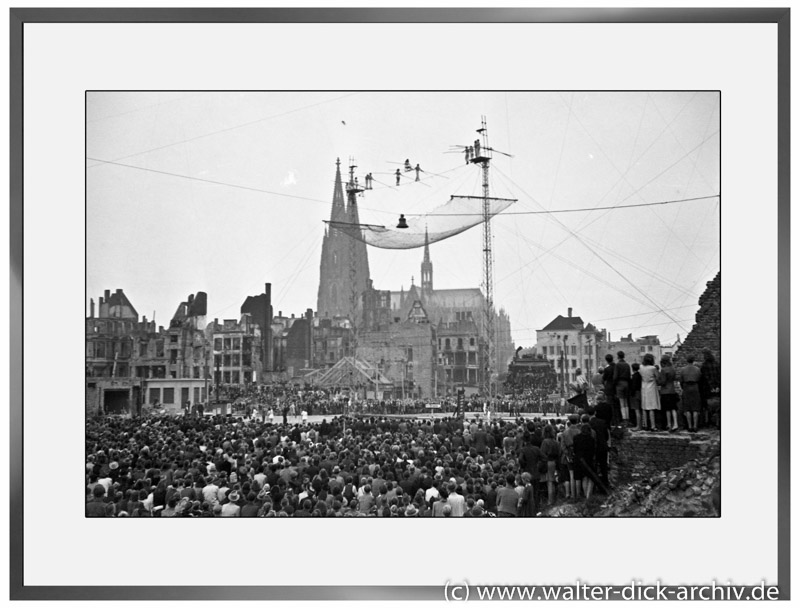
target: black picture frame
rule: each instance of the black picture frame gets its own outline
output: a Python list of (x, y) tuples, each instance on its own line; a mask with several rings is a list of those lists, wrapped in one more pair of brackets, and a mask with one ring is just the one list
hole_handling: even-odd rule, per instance
[(489, 23), (644, 24), (763, 23), (777, 26), (778, 104), (778, 172), (777, 176), (778, 210), (777, 242), (778, 252), (778, 351), (776, 357), (778, 377), (777, 482), (778, 529), (764, 532), (777, 534), (779, 598), (790, 600), (790, 320), (790, 12), (788, 8), (561, 8), (249, 8), (229, 9), (207, 8), (10, 8), (10, 24), (10, 371), (9, 395), (10, 399), (10, 600), (267, 600), (441, 600), (441, 586), (203, 586), (29, 586), (24, 584), (24, 554), (25, 546), (23, 512), (18, 496), (24, 501), (23, 458), (24, 395), (23, 390), (23, 314), (24, 288), (23, 227), (23, 156), (24, 138), (22, 117), (24, 96), (23, 39), (26, 24), (55, 23)]

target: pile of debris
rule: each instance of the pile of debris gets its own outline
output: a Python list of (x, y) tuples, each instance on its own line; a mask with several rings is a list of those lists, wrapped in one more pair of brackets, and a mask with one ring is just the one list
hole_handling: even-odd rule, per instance
[(685, 465), (660, 472), (617, 489), (592, 511), (592, 517), (714, 517), (718, 515), (714, 502), (719, 500), (718, 493), (715, 499), (714, 494), (719, 492), (721, 461), (720, 460), (719, 438), (706, 440), (701, 458), (690, 461)]
[(709, 436), (697, 436), (700, 443), (698, 457), (681, 466), (650, 474), (638, 479), (639, 475), (634, 473), (632, 482), (617, 487), (609, 495), (595, 494), (589, 501), (563, 502), (544, 508), (540, 516), (547, 517), (718, 517), (720, 473), (721, 467), (719, 434)]

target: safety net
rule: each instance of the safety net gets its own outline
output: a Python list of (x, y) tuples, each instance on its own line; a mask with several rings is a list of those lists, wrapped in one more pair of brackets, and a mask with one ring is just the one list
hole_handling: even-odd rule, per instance
[(425, 242), (432, 243), (443, 240), (468, 230), (484, 221), (484, 200), (488, 201), (488, 215), (489, 219), (511, 206), (517, 199), (491, 197), (487, 199), (473, 196), (451, 196), (449, 201), (428, 213), (411, 215), (406, 216), (408, 227), (403, 229), (371, 224), (357, 224), (333, 221), (326, 221), (329, 225), (353, 238), (360, 240), (371, 246), (386, 249), (410, 249), (424, 246)]

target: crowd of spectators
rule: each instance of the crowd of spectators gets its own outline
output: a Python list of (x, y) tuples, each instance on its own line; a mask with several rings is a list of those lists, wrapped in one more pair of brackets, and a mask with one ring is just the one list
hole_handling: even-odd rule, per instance
[(494, 419), (481, 414), (462, 418), (336, 417), (312, 423), (271, 423), (256, 416), (152, 416), (145, 418), (94, 418), (86, 422), (86, 516), (148, 517), (532, 517), (560, 498), (589, 498), (595, 480), (607, 486), (607, 463), (608, 427), (601, 403), (596, 411), (590, 407), (582, 417)]
[[(629, 367), (620, 351), (618, 361), (598, 370), (582, 391), (592, 395), (593, 404), (580, 407), (562, 402), (559, 417), (528, 416), (530, 410), (540, 411), (545, 392), (485, 403), (480, 414), (456, 415), (408, 417), (387, 415), (385, 402), (368, 407), (336, 398), (333, 393), (289, 386), (254, 387), (234, 397), (239, 406), (220, 414), (186, 407), (178, 416), (155, 412), (143, 417), (97, 417), (86, 421), (86, 515), (125, 517), (533, 517), (560, 500), (589, 500), (595, 491), (609, 491), (608, 459), (612, 429), (633, 424), (641, 431), (649, 416), (650, 430), (665, 430), (656, 414), (666, 414), (667, 431), (678, 432), (679, 410), (685, 415), (688, 431), (695, 432), (700, 423), (719, 426), (719, 365), (708, 351), (700, 368), (693, 365), (692, 357), (675, 373), (668, 357), (662, 357), (660, 370), (647, 355), (641, 367), (653, 379), (647, 393), (638, 362)], [(312, 411), (325, 416), (335, 404), (343, 414), (309, 423)], [(412, 407), (424, 411), (426, 403), (411, 401)], [(512, 419), (497, 416), (503, 409)]]

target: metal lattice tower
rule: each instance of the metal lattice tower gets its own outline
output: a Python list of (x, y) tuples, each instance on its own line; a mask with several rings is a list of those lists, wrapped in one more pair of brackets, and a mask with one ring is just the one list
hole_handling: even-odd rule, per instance
[[(356, 239), (352, 237), (349, 241), (350, 254), (349, 259), (350, 301), (350, 316), (353, 327), (352, 357), (356, 357), (358, 328), (359, 324), (358, 314), (360, 309), (359, 299), (364, 286), (360, 285), (357, 266), (357, 249), (359, 245), (364, 246)], [(359, 221), (356, 197), (365, 190), (358, 182), (355, 172), (357, 166), (354, 159), (350, 156), (349, 175), (349, 180), (346, 187), (348, 202), (347, 210), (350, 215), (349, 219), (352, 223), (357, 225)], [(352, 230), (359, 230), (358, 226), (354, 226)]]
[(493, 265), (489, 182), (489, 169), (491, 157), (491, 150), (488, 145), (488, 134), (485, 116), (481, 117), (481, 127), (478, 131), (481, 139), (474, 141), (474, 155), (470, 162), (480, 166), (482, 170), (483, 202), (483, 283), (485, 300), (484, 305), (484, 330), (486, 341), (486, 366), (483, 376), (483, 390), (485, 395), (491, 395), (492, 383), (491, 379), (496, 367), (496, 346), (494, 309), (493, 302)]

